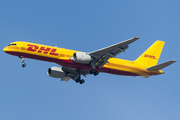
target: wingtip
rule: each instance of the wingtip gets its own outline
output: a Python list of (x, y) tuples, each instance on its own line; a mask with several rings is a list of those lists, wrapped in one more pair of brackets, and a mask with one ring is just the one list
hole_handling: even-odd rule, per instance
[(173, 62), (177, 62), (177, 60), (170, 60)]
[(136, 39), (140, 39), (140, 37), (133, 37)]

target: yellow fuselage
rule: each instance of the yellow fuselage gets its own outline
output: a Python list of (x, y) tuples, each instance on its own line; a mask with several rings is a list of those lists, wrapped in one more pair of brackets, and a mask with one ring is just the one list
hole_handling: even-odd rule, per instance
[[(89, 71), (92, 69), (91, 65), (87, 64), (76, 63), (76, 62), (69, 60), (69, 58), (71, 58), (75, 52), (79, 52), (78, 51), (61, 48), (38, 44), (26, 42), (17, 41), (12, 43), (8, 46), (7, 46), (3, 49), (6, 53), (17, 56), (22, 56), (26, 58), (28, 58), (46, 61), (53, 62), (65, 67), (74, 68), (80, 70)], [(148, 76), (161, 74), (164, 72), (160, 70), (156, 71), (149, 71), (141, 64), (134, 61), (125, 60), (116, 58), (111, 58), (107, 61), (109, 61), (109, 63), (106, 63), (101, 69), (97, 68), (96, 69), (97, 71), (102, 72), (114, 74), (118, 75), (137, 76)]]

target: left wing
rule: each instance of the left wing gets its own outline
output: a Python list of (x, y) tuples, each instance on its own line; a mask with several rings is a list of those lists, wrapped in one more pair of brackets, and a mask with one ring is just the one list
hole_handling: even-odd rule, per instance
[(90, 63), (93, 68), (94, 69), (95, 69), (95, 65), (96, 66), (100, 68), (102, 68), (102, 66), (108, 62), (108, 59), (114, 57), (122, 52), (126, 52), (125, 51), (128, 47), (128, 45), (135, 41), (139, 39), (139, 37), (136, 37), (132, 38), (128, 40), (126, 40), (122, 42), (109, 46), (95, 51), (89, 53), (89, 56), (90, 54), (93, 58), (93, 61)]
[(78, 71), (77, 69), (72, 68), (62, 67), (62, 69), (66, 74), (66, 76), (62, 78), (61, 77), (61, 81), (68, 81), (70, 79), (76, 80), (78, 78), (82, 75), (86, 77), (87, 74), (88, 76), (89, 72), (88, 71), (84, 71), (82, 70)]

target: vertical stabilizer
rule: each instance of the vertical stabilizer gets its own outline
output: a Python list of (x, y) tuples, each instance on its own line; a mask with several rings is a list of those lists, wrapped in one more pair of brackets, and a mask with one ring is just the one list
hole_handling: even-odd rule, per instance
[(157, 64), (160, 57), (161, 52), (163, 48), (165, 42), (164, 41), (160, 41), (158, 40), (148, 48), (143, 54), (139, 56), (140, 57), (136, 59), (135, 62), (137, 62), (137, 63), (142, 65), (146, 68), (153, 66)]

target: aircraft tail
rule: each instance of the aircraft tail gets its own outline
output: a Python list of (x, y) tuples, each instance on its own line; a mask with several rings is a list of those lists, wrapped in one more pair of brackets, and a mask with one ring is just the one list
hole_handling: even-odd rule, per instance
[(163, 48), (165, 42), (164, 41), (160, 41), (158, 40), (153, 44), (141, 55), (135, 60), (135, 62), (142, 65), (146, 68), (148, 68), (156, 65), (157, 64), (160, 57), (161, 52)]

